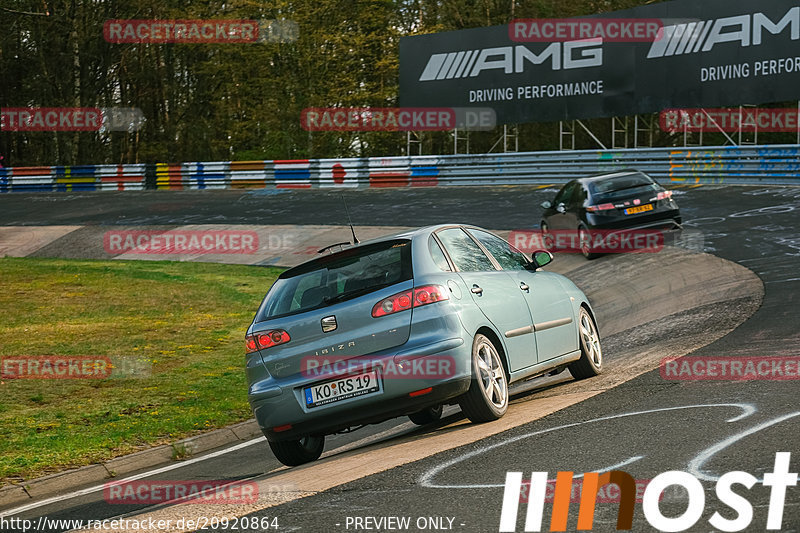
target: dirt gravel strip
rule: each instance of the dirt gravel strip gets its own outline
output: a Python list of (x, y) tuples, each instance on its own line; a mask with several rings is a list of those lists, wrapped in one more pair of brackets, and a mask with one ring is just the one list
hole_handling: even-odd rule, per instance
[(39, 250), (73, 232), (82, 228), (82, 226), (1, 226), (0, 231), (0, 257), (8, 256), (13, 257), (24, 257), (30, 255)]

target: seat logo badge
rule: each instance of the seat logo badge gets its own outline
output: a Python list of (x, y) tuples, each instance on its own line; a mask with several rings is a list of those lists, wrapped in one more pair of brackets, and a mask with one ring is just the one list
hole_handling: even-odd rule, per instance
[(334, 315), (322, 318), (321, 323), (322, 328), (323, 332), (330, 332), (336, 330), (338, 325), (337, 324), (336, 318)]

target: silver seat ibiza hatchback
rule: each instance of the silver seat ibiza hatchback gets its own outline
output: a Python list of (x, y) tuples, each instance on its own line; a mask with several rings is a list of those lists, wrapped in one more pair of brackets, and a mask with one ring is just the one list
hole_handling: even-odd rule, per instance
[(450, 224), (427, 227), (366, 242), (312, 260), (283, 272), (267, 293), (246, 333), (246, 366), (249, 402), (275, 456), (284, 464), (293, 466), (316, 460), (322, 453), (325, 436), (402, 415), (421, 425), (439, 419), (443, 404), (458, 404), (472, 422), (485, 422), (501, 418), (509, 406), (509, 383), (568, 368), (577, 380), (602, 372), (602, 353), (594, 314), (585, 294), (563, 275), (539, 270), (553, 259), (549, 252), (536, 252), (531, 260), (502, 238), (475, 226)]

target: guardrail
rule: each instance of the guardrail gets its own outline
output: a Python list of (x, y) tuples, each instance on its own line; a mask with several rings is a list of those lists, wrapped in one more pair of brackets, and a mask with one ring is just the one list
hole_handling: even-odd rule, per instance
[(283, 160), (138, 164), (0, 168), (0, 192), (104, 190), (263, 188), (369, 187), (391, 187), (453, 185), (500, 185), (556, 183), (591, 174), (630, 168), (642, 170), (663, 182), (687, 183), (782, 184), (800, 184), (800, 145), (765, 145), (764, 146), (630, 149), (598, 151), (567, 151), (466, 155), (408, 156), (365, 158)]

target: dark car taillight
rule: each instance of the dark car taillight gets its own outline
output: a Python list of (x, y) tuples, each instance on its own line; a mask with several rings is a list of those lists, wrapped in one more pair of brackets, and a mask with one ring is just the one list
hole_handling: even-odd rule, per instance
[(259, 350), (268, 348), (289, 342), (291, 339), (290, 335), (285, 330), (273, 330), (271, 331), (261, 332), (246, 336), (246, 353), (251, 353)]
[(388, 297), (376, 303), (372, 310), (372, 316), (376, 318), (409, 309), (449, 299), (449, 295), (444, 287), (437, 285), (426, 285), (412, 290), (404, 291)]
[(598, 205), (591, 206), (587, 206), (586, 209), (587, 211), (592, 212), (602, 211), (614, 209), (615, 208), (614, 204), (610, 203), (607, 203)]
[(658, 193), (656, 199), (659, 200), (663, 200), (672, 198), (673, 192), (668, 190), (667, 191), (663, 191)]

